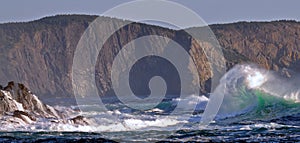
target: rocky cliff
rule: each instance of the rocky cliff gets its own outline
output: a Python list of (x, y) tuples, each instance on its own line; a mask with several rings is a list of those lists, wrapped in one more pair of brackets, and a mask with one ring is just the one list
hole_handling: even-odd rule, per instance
[[(44, 121), (48, 121), (50, 123), (60, 123), (67, 124), (84, 125), (88, 125), (89, 123), (85, 117), (81, 116), (69, 117), (69, 113), (65, 111), (60, 111), (49, 105), (45, 104), (35, 95), (26, 87), (20, 83), (9, 82), (6, 87), (0, 89), (0, 123), (2, 128), (4, 128), (15, 125), (23, 127), (29, 124), (34, 124), (38, 122)], [(75, 114), (71, 116), (73, 116), (80, 113), (79, 112), (73, 111)], [(13, 125), (9, 123), (14, 123)]]
[(292, 76), (291, 74), (295, 73), (300, 71), (300, 57), (299, 53), (300, 51), (300, 34), (299, 36), (300, 28), (300, 23), (295, 21), (275, 21), (273, 22), (241, 22), (232, 24), (216, 25), (212, 25), (211, 27), (217, 37), (220, 44), (223, 48), (224, 54), (227, 60), (231, 65), (236, 63), (248, 61), (258, 64), (265, 68), (280, 72), (284, 75), (288, 77)]
[[(43, 18), (39, 20), (23, 23), (9, 23), (0, 25), (0, 60), (1, 64), (0, 75), (1, 82), (7, 82), (13, 80), (23, 83), (32, 89), (36, 93), (42, 97), (51, 96), (72, 96), (71, 75), (72, 64), (75, 48), (81, 36), (90, 23), (97, 17), (95, 16), (69, 15)], [(237, 63), (248, 62), (253, 62), (258, 64), (265, 68), (277, 71), (288, 77), (293, 76), (293, 72), (300, 72), (300, 57), (299, 53), (300, 49), (298, 45), (300, 37), (300, 23), (292, 21), (276, 21), (274, 22), (243, 22), (231, 24), (211, 25), (211, 27), (222, 47), (226, 62), (227, 67), (230, 68)], [(113, 59), (121, 48), (127, 43), (139, 37), (147, 35), (158, 35), (167, 37), (179, 43), (192, 57), (199, 72), (201, 89), (201, 92), (205, 93), (209, 92), (210, 79), (212, 75), (210, 71), (208, 62), (200, 46), (183, 31), (177, 31), (155, 26), (137, 23), (133, 23), (120, 29), (108, 40), (99, 54), (96, 69), (96, 79), (99, 91), (102, 95), (113, 94), (110, 78), (110, 72)], [(148, 80), (150, 76), (157, 75), (164, 75), (165, 79), (169, 86), (167, 91), (171, 94), (178, 94), (178, 78), (176, 78), (176, 72), (172, 72), (172, 67), (164, 60), (151, 57), (147, 57), (141, 65), (133, 71), (135, 76), (131, 81), (132, 87), (137, 94), (148, 94), (147, 82), (140, 82)], [(114, 19), (108, 18), (104, 18), (106, 22), (111, 23), (112, 27), (115, 24)], [(146, 72), (148, 76), (144, 76)]]

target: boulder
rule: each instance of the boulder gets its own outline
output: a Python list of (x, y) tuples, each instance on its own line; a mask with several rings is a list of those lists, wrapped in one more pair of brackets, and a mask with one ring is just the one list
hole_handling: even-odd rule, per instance
[(38, 117), (51, 118), (62, 118), (63, 115), (57, 111), (57, 110), (52, 107), (41, 102), (36, 95), (32, 94), (29, 89), (22, 84), (19, 83), (17, 84), (13, 82), (9, 82), (7, 86), (4, 89), (5, 92), (9, 92), (8, 93), (12, 98), (14, 101), (15, 102), (20, 103), (21, 105), (24, 109), (25, 110), (30, 112)]
[(13, 117), (19, 118), (23, 120), (23, 121), (27, 123), (31, 123), (37, 120), (35, 116), (34, 118), (34, 116), (29, 114), (29, 113), (22, 111), (17, 110), (13, 112)]
[(84, 116), (78, 115), (80, 116), (77, 116), (71, 119), (70, 120), (72, 124), (85, 125), (90, 125), (90, 124)]
[(7, 86), (0, 90), (0, 116), (1, 114), (0, 120), (5, 121), (16, 123), (22, 125), (30, 124), (36, 122), (40, 118), (48, 119), (49, 122), (56, 123), (68, 123), (82, 125), (88, 125), (90, 124), (86, 118), (82, 116), (77, 116), (73, 118), (69, 119), (66, 118), (67, 114), (59, 111), (53, 107), (49, 105), (45, 104), (35, 95), (23, 84), (19, 83), (9, 82)]

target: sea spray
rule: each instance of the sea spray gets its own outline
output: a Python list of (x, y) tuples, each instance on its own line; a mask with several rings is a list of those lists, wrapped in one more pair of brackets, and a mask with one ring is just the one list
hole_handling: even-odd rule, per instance
[(273, 72), (272, 74), (269, 74), (268, 73), (266, 82), (259, 87), (257, 88), (260, 90), (264, 92), (272, 95), (275, 96), (286, 99), (287, 100), (291, 100), (296, 102), (300, 102), (300, 80), (299, 76), (293, 76), (293, 78), (285, 78), (278, 75)]
[(248, 64), (246, 65), (237, 65), (230, 70), (221, 78), (220, 83), (216, 89), (211, 95), (217, 97), (223, 94), (224, 98), (220, 108), (217, 115), (217, 118), (222, 118), (226, 117), (235, 116), (247, 112), (256, 106), (257, 101), (257, 97), (253, 94), (252, 95), (250, 91), (259, 87), (266, 82), (267, 78), (268, 71), (259, 68), (258, 66)]
[[(216, 89), (212, 94), (215, 98), (223, 94), (224, 98), (219, 110), (216, 116), (216, 120), (222, 120), (230, 118), (229, 122), (236, 122), (247, 119), (254, 120), (267, 120), (284, 116), (297, 113), (300, 108), (299, 104), (295, 103), (299, 101), (299, 89), (297, 86), (297, 80), (289, 80), (282, 78), (274, 72), (263, 69), (255, 65), (248, 64), (246, 65), (237, 65), (227, 72), (222, 78), (219, 85)], [(213, 100), (210, 97), (209, 100)]]

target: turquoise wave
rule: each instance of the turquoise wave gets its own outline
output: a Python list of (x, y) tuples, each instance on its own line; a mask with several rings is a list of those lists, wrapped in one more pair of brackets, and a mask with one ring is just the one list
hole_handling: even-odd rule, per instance
[[(274, 119), (280, 118), (286, 116), (294, 115), (300, 113), (300, 103), (292, 100), (285, 99), (281, 97), (274, 96), (257, 89), (247, 89), (243, 87), (237, 92), (238, 96), (232, 96), (235, 98), (224, 99), (223, 104), (232, 104), (229, 109), (228, 106), (221, 106), (221, 111), (223, 107), (224, 108), (228, 108), (225, 113), (221, 114), (221, 118), (219, 115), (219, 119), (226, 122), (250, 121), (260, 120), (261, 121), (268, 121)], [(233, 101), (227, 101), (231, 99)], [(231, 108), (232, 112), (229, 112)]]

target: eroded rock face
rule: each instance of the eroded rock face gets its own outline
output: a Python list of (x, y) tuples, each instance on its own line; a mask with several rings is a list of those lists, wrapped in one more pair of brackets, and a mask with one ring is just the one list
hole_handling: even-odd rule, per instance
[(3, 110), (4, 112), (11, 111), (19, 110), (20, 111), (26, 111), (33, 115), (38, 117), (49, 118), (61, 118), (64, 116), (52, 107), (41, 102), (36, 95), (32, 94), (24, 85), (19, 83), (9, 82), (7, 86), (5, 87), (3, 92), (6, 93), (6, 96), (8, 100), (5, 100), (4, 105), (14, 107), (7, 110)]
[[(299, 48), (300, 40), (300, 23), (295, 21), (274, 21), (272, 22), (242, 22), (230, 24), (218, 25), (212, 25), (211, 27), (220, 43), (220, 44), (227, 53), (227, 55), (223, 54), (227, 57), (229, 63), (234, 64), (244, 62), (252, 62), (258, 64), (264, 68), (273, 70), (278, 72), (287, 77), (292, 77), (288, 74), (292, 74), (294, 72), (300, 72), (300, 46)], [(288, 73), (286, 69), (290, 70)]]
[(37, 120), (35, 116), (34, 118), (34, 116), (29, 114), (29, 113), (22, 111), (17, 110), (13, 112), (13, 117), (19, 118), (25, 122), (26, 123), (31, 123)]
[(85, 125), (89, 124), (87, 120), (82, 116), (75, 117), (71, 119), (68, 119), (67, 115), (64, 113), (55, 109), (54, 107), (47, 105), (41, 102), (37, 96), (32, 93), (29, 89), (22, 84), (19, 83), (9, 82), (7, 86), (2, 90), (0, 90), (0, 116), (1, 114), (0, 120), (4, 120), (11, 121), (16, 123), (26, 125), (24, 124), (29, 124), (33, 123), (39, 119), (48, 119), (52, 122), (63, 123), (67, 123)]
[(21, 104), (16, 102), (11, 96), (9, 92), (5, 91), (1, 91), (0, 94), (0, 113), (3, 114), (6, 112), (13, 112), (13, 111), (21, 109), (22, 111), (22, 108)]
[[(71, 71), (74, 54), (78, 41), (90, 23), (98, 17), (94, 16), (74, 15), (48, 17), (36, 21), (25, 23), (0, 24), (0, 61), (5, 67), (1, 68), (0, 73), (0, 78), (5, 82), (12, 80), (24, 83), (30, 87), (35, 93), (41, 97), (66, 96), (72, 96)], [(293, 72), (300, 72), (300, 56), (299, 52), (300, 38), (300, 23), (292, 21), (276, 21), (274, 22), (244, 22), (229, 24), (212, 25), (211, 27), (222, 47), (228, 69), (239, 63), (249, 62), (258, 64), (263, 67), (274, 70), (289, 78), (293, 78)], [(100, 95), (108, 95), (113, 93), (110, 77), (112, 61), (120, 49), (127, 43), (139, 37), (147, 35), (158, 35), (167, 37), (181, 44), (191, 55), (199, 72), (201, 92), (206, 93), (210, 92), (210, 82), (212, 75), (209, 68), (210, 66), (200, 46), (184, 32), (138, 23), (132, 23), (116, 32), (107, 42), (100, 54), (96, 68), (96, 77)], [(155, 64), (155, 60), (145, 60), (144, 65), (150, 65), (139, 68), (137, 77), (143, 74), (149, 72), (148, 68)], [(152, 73), (169, 73), (163, 63)], [(143, 93), (147, 93), (148, 88), (145, 88), (143, 84), (136, 83), (134, 88), (143, 90), (136, 92)], [(108, 18), (104, 18), (105, 22), (112, 26), (116, 25), (119, 20)], [(170, 93), (177, 93), (178, 87), (176, 84), (170, 85)], [(171, 78), (169, 78), (170, 83), (177, 83)], [(102, 29), (103, 33), (108, 29)]]

